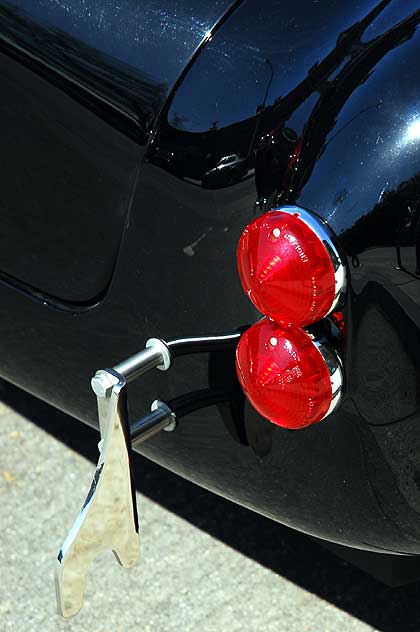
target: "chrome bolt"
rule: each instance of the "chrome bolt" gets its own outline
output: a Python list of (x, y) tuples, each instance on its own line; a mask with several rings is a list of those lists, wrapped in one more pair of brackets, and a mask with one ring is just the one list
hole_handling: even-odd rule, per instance
[(98, 397), (102, 398), (106, 398), (111, 394), (112, 389), (118, 382), (118, 378), (112, 375), (106, 371), (98, 371), (95, 375), (91, 380), (91, 387), (93, 391)]
[(171, 410), (165, 403), (159, 400), (155, 400), (151, 406), (151, 412), (161, 408), (167, 411), (169, 419), (167, 425), (162, 429), (168, 432), (175, 430), (177, 423), (176, 415)]

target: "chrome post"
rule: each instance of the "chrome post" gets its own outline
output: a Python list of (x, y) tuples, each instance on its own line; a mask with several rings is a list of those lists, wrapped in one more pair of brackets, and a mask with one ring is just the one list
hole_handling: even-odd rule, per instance
[(124, 376), (127, 382), (134, 380), (154, 368), (165, 371), (169, 369), (171, 365), (171, 355), (167, 344), (162, 340), (155, 338), (151, 338), (146, 342), (145, 349), (123, 361), (114, 367), (114, 371)]

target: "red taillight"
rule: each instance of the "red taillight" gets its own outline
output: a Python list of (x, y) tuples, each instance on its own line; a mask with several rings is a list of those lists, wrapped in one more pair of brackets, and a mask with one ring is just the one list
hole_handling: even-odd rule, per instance
[(243, 334), (237, 347), (236, 362), (238, 377), (245, 394), (251, 403), (260, 414), (277, 425), (290, 429), (296, 429), (305, 427), (321, 420), (334, 409), (339, 399), (342, 383), (341, 366), (335, 352), (326, 357), (322, 345), (318, 345), (305, 331), (298, 327), (277, 324), (264, 317)]
[(237, 250), (238, 268), (243, 288), (256, 307), (263, 313), (277, 322), (291, 323), (301, 326), (309, 325), (321, 319), (335, 307), (339, 293), (344, 289), (344, 268), (328, 238), (322, 223), (304, 211), (293, 207), (269, 211), (249, 224), (242, 233)]

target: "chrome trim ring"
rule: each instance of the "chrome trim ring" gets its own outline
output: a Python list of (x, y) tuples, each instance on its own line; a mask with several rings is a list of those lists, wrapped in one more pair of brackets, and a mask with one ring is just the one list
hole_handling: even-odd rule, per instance
[(344, 380), (343, 366), (339, 356), (333, 347), (329, 344), (325, 338), (313, 339), (313, 342), (321, 354), (328, 369), (330, 377), (332, 392), (332, 399), (328, 410), (322, 419), (324, 419), (330, 415), (337, 407), (341, 399)]
[(334, 269), (335, 283), (335, 292), (334, 299), (328, 311), (324, 316), (326, 316), (336, 309), (345, 293), (347, 288), (346, 271), (343, 258), (340, 254), (335, 242), (335, 237), (328, 224), (308, 211), (297, 206), (282, 206), (271, 209), (274, 211), (278, 211), (292, 215), (297, 214), (302, 221), (312, 230), (321, 241), (326, 249)]

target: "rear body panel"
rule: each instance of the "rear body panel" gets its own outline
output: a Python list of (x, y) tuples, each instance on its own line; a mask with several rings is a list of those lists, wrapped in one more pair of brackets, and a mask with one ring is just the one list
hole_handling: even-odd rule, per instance
[(57, 3), (46, 0), (39, 3), (17, 0), (0, 3), (0, 75), (1, 79), (0, 124), (1, 145), (0, 168), (2, 181), (1, 212), (3, 227), (0, 236), (0, 272), (5, 280), (46, 296), (48, 300), (62, 305), (88, 307), (98, 302), (107, 291), (113, 272), (139, 168), (153, 123), (173, 85), (208, 31), (229, 6), (229, 0), (212, 3), (160, 3), (153, 2), (87, 5), (83, 2)]
[[(146, 338), (229, 331), (260, 317), (240, 290), (234, 251), (242, 228), (260, 211), (282, 203), (302, 205), (326, 219), (338, 235), (347, 256), (350, 286), (345, 311), (346, 335), (342, 351), (347, 378), (345, 398), (339, 410), (325, 422), (295, 433), (275, 427), (247, 407), (243, 429), (233, 428), (224, 412), (215, 407), (187, 417), (175, 432), (153, 438), (142, 447), (144, 454), (178, 473), (226, 497), (315, 536), (359, 548), (420, 554), (420, 519), (419, 466), (420, 421), (419, 400), (420, 291), (417, 278), (398, 264), (398, 251), (412, 257), (416, 249), (415, 222), (407, 228), (410, 218), (416, 216), (420, 154), (413, 129), (420, 101), (416, 64), (420, 51), (418, 3), (364, 0), (343, 3), (333, 0), (260, 3), (252, 0), (242, 3), (204, 48), (162, 111), (137, 182), (114, 276), (107, 294), (95, 308), (85, 311), (65, 311), (43, 304), (5, 284), (1, 288), (0, 334), (3, 376), (88, 423), (96, 425), (95, 401), (88, 383), (96, 368), (110, 366), (143, 347)], [(134, 414), (141, 414), (156, 395), (163, 399), (206, 386), (216, 373), (222, 381), (232, 375), (233, 361), (229, 355), (214, 372), (215, 357), (182, 358), (171, 372), (147, 377), (130, 391)], [(233, 172), (220, 176), (217, 167), (226, 156), (235, 156)]]

